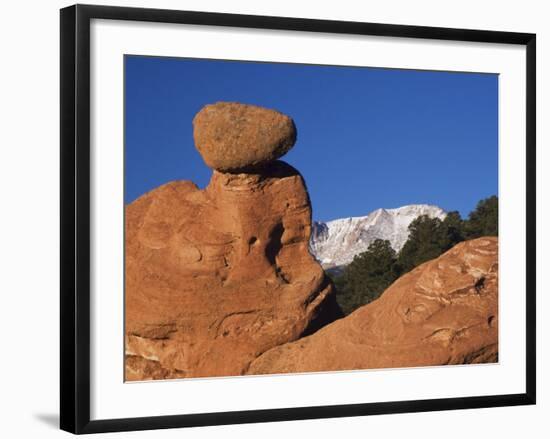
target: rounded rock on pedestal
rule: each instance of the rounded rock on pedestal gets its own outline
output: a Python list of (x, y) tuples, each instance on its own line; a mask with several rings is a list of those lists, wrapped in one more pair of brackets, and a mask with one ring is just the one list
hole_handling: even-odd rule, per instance
[(222, 172), (236, 172), (245, 171), (250, 168), (263, 165), (282, 156), (291, 149), (296, 140), (296, 126), (291, 118), (277, 111), (257, 106), (231, 102), (220, 102), (203, 107), (193, 120), (194, 136), (195, 145), (205, 162), (209, 167)]

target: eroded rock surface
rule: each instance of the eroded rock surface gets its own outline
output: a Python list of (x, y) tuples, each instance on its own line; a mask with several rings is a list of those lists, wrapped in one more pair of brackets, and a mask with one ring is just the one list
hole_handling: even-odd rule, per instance
[(496, 361), (498, 353), (498, 239), (483, 238), (459, 244), (442, 256), (424, 264), (399, 279), (376, 301), (359, 309), (346, 318), (334, 321), (341, 316), (332, 285), (308, 250), (311, 228), (311, 207), (304, 181), (298, 171), (282, 161), (274, 161), (292, 147), (297, 136), (292, 119), (273, 110), (233, 103), (218, 103), (204, 108), (194, 119), (194, 134), (197, 148), (208, 165), (214, 169), (210, 184), (202, 191), (190, 181), (171, 182), (147, 193), (126, 207), (125, 290), (126, 380), (136, 380), (220, 376), (455, 364)]
[(311, 207), (303, 179), (295, 169), (283, 162), (275, 161), (250, 173), (232, 174), (215, 171), (207, 188), (201, 191), (190, 181), (171, 182), (148, 193), (126, 207), (126, 331), (127, 379), (157, 379), (178, 377), (223, 376), (244, 374), (253, 360), (269, 349), (295, 340), (339, 316), (333, 290), (321, 267), (308, 252), (311, 223)]
[(357, 310), (347, 317), (332, 323), (310, 336), (272, 349), (262, 355), (252, 363), (247, 373), (254, 374), (344, 370), (477, 363), (498, 361), (498, 238), (488, 237), (460, 243), (438, 258), (423, 264), (399, 279), (386, 290), (379, 299)]

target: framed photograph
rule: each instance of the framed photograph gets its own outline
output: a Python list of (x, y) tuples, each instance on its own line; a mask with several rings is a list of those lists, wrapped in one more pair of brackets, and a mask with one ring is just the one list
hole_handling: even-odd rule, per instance
[(76, 5), (61, 10), (61, 429), (75, 433), (87, 433), (535, 404), (535, 34), (165, 10)]

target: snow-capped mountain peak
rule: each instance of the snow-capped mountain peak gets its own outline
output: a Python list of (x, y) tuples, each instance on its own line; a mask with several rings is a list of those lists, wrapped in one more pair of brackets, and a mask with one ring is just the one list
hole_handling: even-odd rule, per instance
[(380, 208), (365, 216), (344, 218), (325, 222), (313, 222), (310, 244), (310, 251), (320, 262), (324, 268), (346, 265), (352, 261), (354, 256), (367, 250), (368, 246), (376, 239), (382, 239), (389, 240), (393, 248), (398, 251), (402, 248), (408, 237), (408, 227), (413, 220), (422, 215), (443, 220), (446, 216), (446, 212), (437, 206), (422, 204), (414, 204), (392, 209)]

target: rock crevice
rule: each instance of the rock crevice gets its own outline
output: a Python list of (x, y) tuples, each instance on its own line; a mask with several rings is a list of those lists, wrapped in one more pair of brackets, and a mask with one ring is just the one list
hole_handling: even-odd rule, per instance
[[(264, 353), (252, 363), (247, 372), (251, 374), (309, 372), (395, 367), (427, 366), (498, 361), (498, 271), (496, 267), (498, 256), (498, 238), (487, 237), (461, 243), (438, 258), (423, 264), (399, 279), (386, 290), (379, 299), (360, 308), (347, 317), (332, 323), (310, 336), (272, 349)], [(484, 287), (480, 291), (481, 279)]]

